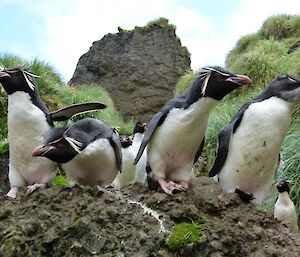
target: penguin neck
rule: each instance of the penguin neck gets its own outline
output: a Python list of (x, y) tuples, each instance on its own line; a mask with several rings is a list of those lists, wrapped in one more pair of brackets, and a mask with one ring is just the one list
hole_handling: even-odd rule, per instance
[(288, 205), (291, 201), (290, 197), (289, 196), (288, 192), (282, 192), (278, 194), (277, 204), (278, 203), (279, 205), (279, 203), (283, 205)]
[(198, 118), (200, 116), (202, 117), (207, 116), (207, 119), (211, 111), (219, 101), (209, 97), (202, 97), (188, 107), (185, 109), (190, 111), (189, 112), (192, 119), (192, 117)]

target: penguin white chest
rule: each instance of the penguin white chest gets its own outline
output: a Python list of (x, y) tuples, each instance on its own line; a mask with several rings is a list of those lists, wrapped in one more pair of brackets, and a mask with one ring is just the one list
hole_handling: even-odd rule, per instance
[(113, 181), (116, 176), (118, 171), (117, 166), (115, 152), (110, 144), (108, 139), (101, 138), (96, 140), (90, 144), (81, 152), (73, 159), (67, 163), (63, 164), (62, 166), (66, 173), (67, 177), (72, 184), (93, 185), (97, 185), (104, 186), (109, 184)]
[(163, 123), (157, 128), (148, 145), (148, 161), (154, 173), (160, 172), (167, 173), (177, 170), (178, 171), (183, 169), (190, 173), (192, 166), (195, 154), (199, 147), (203, 139), (207, 125), (209, 115), (211, 110), (217, 102), (216, 100), (209, 98), (202, 98), (185, 109), (173, 108), (169, 113)]
[(226, 192), (234, 192), (236, 187), (245, 192), (254, 194), (255, 199), (253, 202), (259, 204), (263, 201), (268, 190), (271, 185), (275, 172), (278, 166), (279, 158), (279, 154), (284, 137), (288, 129), (291, 113), (290, 104), (276, 97), (273, 97), (264, 101), (251, 104), (245, 112), (241, 122), (235, 133), (232, 135), (228, 149), (228, 154), (224, 165), (218, 176), (221, 185)]
[(55, 163), (45, 158), (33, 158), (31, 154), (33, 148), (43, 143), (43, 135), (50, 130), (50, 126), (47, 122), (45, 114), (37, 107), (32, 103), (30, 97), (27, 93), (18, 91), (9, 96), (8, 101), (8, 137), (10, 146), (10, 179), (11, 185), (21, 186), (25, 184), (23, 180), (24, 178), (27, 184), (36, 183), (47, 183), (54, 175)]
[(134, 182), (135, 174), (135, 165), (133, 164), (135, 156), (135, 154), (134, 150), (132, 146), (128, 146), (130, 147), (122, 148), (122, 172), (117, 175), (113, 182), (113, 184), (114, 188), (119, 189), (124, 186)]
[(275, 204), (274, 209), (274, 217), (280, 220), (287, 222), (290, 229), (296, 232), (300, 231), (299, 230), (298, 223), (298, 216), (293, 202), (290, 198), (287, 192), (281, 192), (283, 193), (279, 193), (278, 198)]

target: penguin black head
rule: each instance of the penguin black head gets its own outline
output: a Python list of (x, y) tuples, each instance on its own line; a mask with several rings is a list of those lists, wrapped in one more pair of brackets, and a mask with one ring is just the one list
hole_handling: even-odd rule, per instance
[(289, 182), (283, 179), (282, 180), (278, 180), (276, 183), (276, 185), (278, 192), (283, 193), (281, 192), (285, 192), (289, 193)]
[(130, 136), (126, 135), (120, 135), (120, 140), (122, 148), (126, 148), (132, 145), (132, 140)]
[(206, 66), (208, 67), (203, 67), (200, 71), (199, 75), (195, 82), (197, 83), (197, 80), (201, 80), (201, 92), (202, 96), (206, 97), (210, 97), (217, 100), (220, 100), (228, 94), (240, 86), (252, 83), (251, 79), (245, 75), (238, 75), (230, 72), (221, 67), (217, 66)]
[(133, 132), (133, 134), (138, 133), (139, 133), (143, 134), (145, 131), (147, 127), (147, 124), (146, 123), (138, 122), (140, 121), (136, 122)]
[(39, 77), (35, 75), (22, 68), (14, 68), (12, 69), (1, 70), (0, 73), (0, 81), (3, 87), (7, 93), (8, 95), (13, 94), (13, 93), (18, 91), (22, 91), (26, 92), (30, 94), (36, 90), (35, 81), (34, 77)]
[(35, 148), (32, 152), (32, 156), (36, 157), (37, 156), (45, 157), (55, 162), (60, 163), (65, 163), (73, 159), (83, 148), (83, 144), (77, 140), (73, 138), (67, 136), (65, 132), (68, 128), (52, 128), (50, 132), (45, 139), (44, 144)]
[(300, 102), (300, 80), (294, 77), (287, 75), (280, 75), (272, 81), (266, 89), (263, 94), (264, 94), (268, 97), (276, 96), (284, 100), (289, 102), (294, 103)]

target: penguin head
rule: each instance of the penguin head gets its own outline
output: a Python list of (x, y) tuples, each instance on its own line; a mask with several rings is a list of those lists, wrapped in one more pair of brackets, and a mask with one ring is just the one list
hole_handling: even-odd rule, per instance
[(84, 147), (82, 143), (76, 139), (71, 137), (67, 136), (67, 128), (52, 128), (49, 133), (45, 139), (44, 144), (35, 148), (32, 152), (32, 156), (36, 157), (38, 156), (45, 157), (55, 162), (60, 163), (66, 163), (73, 159)]
[(147, 127), (147, 124), (146, 123), (138, 122), (140, 121), (136, 122), (133, 132), (133, 134), (138, 133), (139, 133), (143, 134), (145, 131)]
[(132, 145), (132, 138), (128, 135), (120, 135), (120, 140), (122, 148), (126, 148)]
[(264, 93), (265, 94), (269, 97), (275, 96), (292, 103), (299, 103), (300, 101), (300, 80), (291, 76), (287, 75), (280, 75), (272, 81), (266, 89)]
[(15, 93), (13, 92), (22, 91), (29, 93), (30, 95), (36, 91), (35, 81), (34, 77), (39, 77), (35, 75), (22, 68), (14, 68), (12, 69), (0, 70), (0, 81), (3, 87), (7, 93), (9, 95)]
[(206, 66), (208, 67), (203, 67), (200, 71), (199, 77), (202, 81), (202, 85), (201, 90), (202, 96), (206, 97), (210, 97), (217, 100), (220, 100), (228, 94), (237, 88), (243, 85), (251, 84), (252, 82), (248, 76), (244, 75), (238, 75), (230, 72), (221, 67), (217, 66)]
[(289, 193), (289, 182), (283, 179), (279, 180), (276, 182), (276, 186), (279, 193), (280, 191), (280, 193), (285, 192)]

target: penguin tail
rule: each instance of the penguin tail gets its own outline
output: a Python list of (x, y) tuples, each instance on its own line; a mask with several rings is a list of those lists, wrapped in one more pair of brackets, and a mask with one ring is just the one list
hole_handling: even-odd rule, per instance
[(146, 170), (147, 174), (147, 182), (149, 190), (157, 190), (159, 188), (159, 184), (157, 180), (153, 177), (153, 174), (150, 166), (147, 162)]

